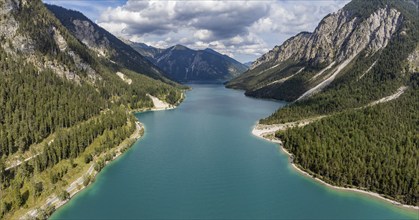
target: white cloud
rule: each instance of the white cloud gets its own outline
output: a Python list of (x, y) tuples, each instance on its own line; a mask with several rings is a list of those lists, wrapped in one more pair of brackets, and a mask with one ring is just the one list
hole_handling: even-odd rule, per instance
[(328, 14), (336, 11), (343, 7), (348, 1), (291, 1), (287, 2), (281, 2), (276, 4), (272, 4), (269, 11), (269, 15), (259, 20), (252, 25), (251, 30), (259, 32), (272, 32), (280, 34), (294, 35), (302, 31), (313, 31), (321, 19)]
[(198, 39), (201, 40), (206, 41), (210, 41), (214, 39), (214, 37), (211, 31), (204, 29), (200, 29), (202, 30), (197, 30), (194, 34), (193, 36)]
[[(212, 35), (218, 38), (227, 38), (235, 36), (238, 34), (248, 34), (247, 28), (259, 19), (266, 15), (268, 8), (266, 2), (259, 3), (254, 1), (249, 2), (235, 1), (150, 1), (143, 2), (133, 1), (128, 1), (125, 5), (114, 8), (108, 8), (100, 17), (99, 22), (104, 28), (109, 23), (120, 23), (126, 25), (125, 34), (160, 35), (179, 31), (179, 29), (192, 28), (199, 31), (207, 36)], [(205, 36), (198, 33), (201, 38)]]
[(145, 42), (153, 46), (166, 48), (175, 44), (181, 44), (196, 49), (202, 49), (209, 47), (242, 60), (255, 59), (276, 45), (280, 44), (288, 38), (302, 31), (313, 31), (321, 19), (329, 13), (336, 11), (350, 0), (306, 1), (214, 1), (210, 0), (202, 1), (146, 1), (128, 0), (125, 4), (117, 7), (110, 7), (101, 14), (98, 20), (101, 26), (118, 36), (122, 36), (132, 40)]
[(121, 33), (118, 35), (122, 35), (122, 34), (127, 26), (128, 25), (124, 23), (114, 22), (109, 22), (107, 23), (102, 23), (100, 24), (103, 28), (112, 33)]
[(98, 1), (84, 0), (41, 0), (45, 3), (49, 4), (58, 5), (68, 9), (76, 10), (81, 12), (88, 16), (91, 20), (96, 21), (99, 16), (109, 7), (113, 8), (116, 7), (121, 4), (121, 0), (102, 0)]

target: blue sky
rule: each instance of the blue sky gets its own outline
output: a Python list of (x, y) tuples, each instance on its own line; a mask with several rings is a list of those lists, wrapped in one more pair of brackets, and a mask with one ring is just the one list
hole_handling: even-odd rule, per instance
[(44, 3), (52, 4), (61, 6), (65, 8), (76, 10), (81, 12), (95, 22), (99, 17), (106, 9), (124, 5), (127, 1), (128, 0), (43, 0)]
[(194, 49), (203, 49), (209, 47), (243, 62), (252, 61), (292, 36), (302, 31), (313, 31), (321, 19), (328, 14), (336, 11), (345, 5), (350, 0), (318, 0), (278, 1), (274, 0), (256, 1), (235, 0), (231, 1), (196, 1), (192, 0), (172, 1), (106, 0), (44, 0), (44, 2), (61, 6), (79, 11), (115, 35), (132, 41), (141, 42), (157, 47), (164, 48), (177, 44), (182, 44)]

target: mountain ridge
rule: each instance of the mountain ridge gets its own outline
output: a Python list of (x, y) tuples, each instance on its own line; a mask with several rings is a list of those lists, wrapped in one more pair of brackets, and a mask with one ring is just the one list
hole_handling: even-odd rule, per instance
[[(154, 104), (150, 96), (154, 97), (176, 106), (183, 98), (183, 86), (163, 78), (155, 79), (127, 68), (126, 63), (119, 63), (97, 55), (99, 51), (90, 49), (70, 32), (40, 0), (0, 0), (0, 103), (0, 179), (0, 219), (36, 218), (45, 219), (54, 211), (55, 204), (46, 201), (55, 195), (66, 200), (72, 190), (67, 191), (68, 184), (75, 178), (80, 178), (86, 187), (91, 181), (91, 176), (84, 176), (83, 170), (89, 169), (98, 173), (105, 163), (131, 146), (134, 136), (136, 139), (141, 132), (135, 118), (131, 112), (153, 108)], [(24, 215), (31, 210), (36, 210), (33, 216)], [(49, 205), (43, 206), (44, 202)]]
[[(244, 89), (246, 95), (261, 98), (272, 98), (289, 101), (289, 104), (275, 112), (270, 116), (259, 121), (260, 125), (282, 128), (272, 135), (281, 142), (281, 146), (292, 154), (292, 163), (311, 175), (333, 185), (371, 191), (398, 202), (417, 207), (419, 174), (417, 168), (419, 149), (416, 145), (418, 128), (419, 80), (419, 14), (418, 9), (408, 1), (377, 0), (371, 1), (353, 0), (337, 12), (327, 15), (319, 24), (313, 32), (300, 33), (284, 42), (259, 58), (247, 72), (227, 83), (227, 88)], [(283, 127), (292, 123), (298, 126)]]
[(97, 53), (97, 55), (108, 59), (112, 62), (116, 62), (123, 65), (130, 70), (170, 83), (170, 80), (165, 79), (165, 73), (163, 72), (146, 58), (119, 39), (92, 21), (80, 12), (54, 5), (45, 4), (48, 9), (60, 20), (63, 25), (73, 33), (75, 37)]
[(220, 53), (210, 48), (208, 48), (201, 50), (194, 50), (183, 45), (178, 44), (165, 49), (156, 48), (140, 43), (131, 43), (130, 45), (136, 50), (166, 72), (169, 78), (177, 80), (178, 82), (205, 81), (209, 82), (213, 81), (223, 82), (239, 75), (247, 69), (247, 66), (226, 55)]
[[(293, 101), (321, 82), (316, 76), (315, 72), (319, 73), (324, 68), (322, 76), (332, 75), (332, 71), (347, 60), (355, 58), (360, 52), (364, 52), (366, 56), (374, 55), (378, 50), (387, 47), (388, 41), (400, 26), (400, 12), (393, 8), (387, 6), (379, 9), (366, 18), (354, 17), (354, 13), (344, 8), (334, 13), (327, 15), (319, 24), (316, 28), (313, 33), (307, 32), (302, 32), (285, 41), (282, 45), (276, 47), (256, 60), (247, 72), (227, 84), (227, 87), (245, 89), (248, 95), (253, 95), (259, 97), (267, 96), (269, 98), (283, 99), (287, 101)], [(306, 69), (293, 80), (285, 81), (281, 84), (271, 85), (269, 83), (297, 72), (302, 66)], [(298, 92), (283, 91), (288, 87), (295, 82), (297, 79), (305, 82), (300, 84)], [(281, 91), (283, 95), (273, 97), (268, 94), (264, 94), (266, 90), (274, 90)], [(240, 79), (250, 78), (254, 78), (258, 75), (256, 78), (246, 82)], [(268, 66), (273, 69), (268, 71), (264, 66)], [(330, 65), (329, 69), (324, 69)]]

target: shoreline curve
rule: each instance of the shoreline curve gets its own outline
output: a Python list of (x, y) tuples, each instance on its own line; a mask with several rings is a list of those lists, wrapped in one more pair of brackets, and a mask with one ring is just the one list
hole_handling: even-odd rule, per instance
[[(282, 141), (274, 136), (275, 132), (279, 130), (283, 130), (288, 128), (290, 126), (278, 125), (262, 125), (258, 123), (252, 128), (252, 134), (257, 137), (274, 143), (278, 144), (280, 149), (288, 156), (289, 162), (294, 169), (301, 174), (307, 176), (316, 181), (326, 186), (336, 190), (348, 191), (360, 193), (385, 201), (399, 208), (403, 208), (412, 211), (419, 210), (419, 206), (403, 204), (399, 202), (385, 197), (375, 192), (360, 189), (356, 188), (336, 186), (326, 182), (325, 181), (314, 176), (304, 170), (292, 161), (293, 154), (283, 147)], [(270, 138), (266, 136), (273, 136)]]

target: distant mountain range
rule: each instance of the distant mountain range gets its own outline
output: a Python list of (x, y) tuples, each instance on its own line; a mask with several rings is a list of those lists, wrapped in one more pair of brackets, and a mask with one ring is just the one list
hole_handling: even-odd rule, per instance
[(239, 62), (227, 56), (210, 49), (200, 50), (193, 50), (184, 46), (178, 45), (165, 49), (154, 48), (143, 43), (135, 43), (118, 38), (96, 24), (79, 12), (52, 5), (46, 5), (49, 10), (58, 18), (65, 27), (69, 30), (82, 42), (91, 49), (97, 52), (98, 56), (104, 57), (114, 62), (119, 63), (132, 70), (152, 77), (158, 79), (163, 79), (166, 77), (179, 82), (204, 81), (218, 81), (223, 82), (232, 79), (247, 70), (247, 67)]
[(226, 55), (221, 54), (214, 50), (208, 48), (203, 50), (194, 50), (181, 45), (177, 45), (164, 49), (157, 48), (141, 43), (137, 43), (126, 41), (129, 45), (142, 55), (146, 57), (165, 72), (169, 78), (180, 82), (189, 82), (193, 81), (200, 82), (216, 81), (223, 82), (236, 77), (248, 69), (247, 66)]
[(249, 61), (249, 62), (242, 63), (248, 67), (251, 67), (253, 63), (253, 61)]

